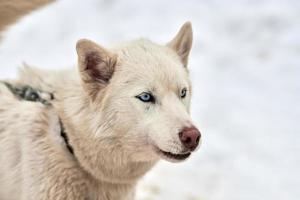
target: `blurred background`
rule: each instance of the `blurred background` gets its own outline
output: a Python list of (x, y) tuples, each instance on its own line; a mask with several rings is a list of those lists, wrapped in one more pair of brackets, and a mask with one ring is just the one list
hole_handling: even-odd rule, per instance
[(212, 0), (166, 1), (158, 0), (144, 1), (134, 0), (130, 1), (104, 0), (59, 0), (33, 12), (8, 29), (4, 34), (0, 43), (0, 79), (16, 77), (17, 68), (23, 63), (43, 68), (56, 69), (74, 67), (77, 61), (75, 49), (76, 41), (81, 38), (89, 38), (105, 46), (122, 41), (145, 37), (162, 44), (168, 42), (176, 33), (182, 24), (188, 20), (192, 22), (194, 30), (194, 43), (189, 66), (194, 87), (194, 94), (192, 102), (192, 116), (202, 131), (203, 141), (202, 148), (187, 161), (178, 165), (162, 161), (139, 183), (137, 199), (148, 200), (267, 200), (282, 199), (295, 200), (300, 198), (300, 34), (300, 1), (296, 0), (236, 0)]

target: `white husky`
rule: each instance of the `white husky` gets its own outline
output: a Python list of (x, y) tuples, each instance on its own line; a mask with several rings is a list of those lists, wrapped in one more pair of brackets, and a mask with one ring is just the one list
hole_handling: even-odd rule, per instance
[(21, 72), (19, 80), (10, 83), (15, 86), (28, 85), (41, 91), (53, 93), (55, 98), (50, 106), (37, 102), (25, 101), (16, 96), (5, 84), (0, 84), (0, 200), (50, 200), (54, 199), (61, 200), (65, 199), (76, 200), (125, 200), (134, 198), (134, 192), (137, 181), (161, 158), (174, 162), (182, 161), (188, 158), (197, 147), (200, 141), (200, 133), (194, 125), (189, 115), (190, 100), (192, 91), (187, 69), (188, 57), (192, 44), (192, 27), (188, 21), (181, 29), (174, 39), (166, 45), (158, 45), (146, 40), (138, 40), (120, 45), (108, 50), (88, 40), (81, 40), (77, 42), (78, 64), (78, 71), (49, 72), (31, 68), (26, 68)]

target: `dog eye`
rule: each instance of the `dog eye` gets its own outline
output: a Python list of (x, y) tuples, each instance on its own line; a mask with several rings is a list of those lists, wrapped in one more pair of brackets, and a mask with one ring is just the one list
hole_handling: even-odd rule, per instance
[(180, 97), (183, 98), (187, 97), (186, 96), (187, 90), (186, 88), (183, 88), (180, 93)]
[(144, 102), (150, 102), (154, 103), (155, 101), (155, 99), (151, 93), (143, 92), (143, 93), (135, 97)]

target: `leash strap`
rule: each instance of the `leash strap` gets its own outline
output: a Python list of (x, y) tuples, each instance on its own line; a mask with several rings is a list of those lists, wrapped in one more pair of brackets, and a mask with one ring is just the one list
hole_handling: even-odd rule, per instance
[[(21, 100), (36, 102), (39, 102), (45, 105), (46, 106), (51, 106), (51, 104), (49, 100), (45, 99), (40, 95), (45, 92), (43, 92), (28, 85), (21, 86), (17, 87), (7, 82), (2, 82), (13, 94)], [(70, 153), (74, 155), (74, 151), (72, 146), (69, 143), (69, 139), (66, 132), (62, 122), (60, 118), (59, 121), (61, 129), (60, 136), (64, 139), (66, 146)], [(52, 93), (48, 93), (50, 96), (50, 100), (54, 100), (54, 96)]]
[[(19, 98), (19, 99), (28, 101), (39, 102), (47, 106), (50, 106), (51, 104), (49, 101), (41, 97), (42, 91), (35, 89), (28, 85), (16, 87), (11, 84), (7, 82), (3, 82), (12, 93)], [(54, 99), (54, 95), (51, 93), (46, 93), (50, 95), (50, 98), (48, 99), (52, 100)]]

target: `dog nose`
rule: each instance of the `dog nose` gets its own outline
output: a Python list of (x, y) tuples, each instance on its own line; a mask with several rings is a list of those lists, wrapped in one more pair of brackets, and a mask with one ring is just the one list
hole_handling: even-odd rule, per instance
[(198, 129), (193, 126), (191, 127), (185, 127), (179, 134), (180, 141), (181, 141), (184, 147), (191, 151), (193, 151), (198, 146), (201, 135)]

